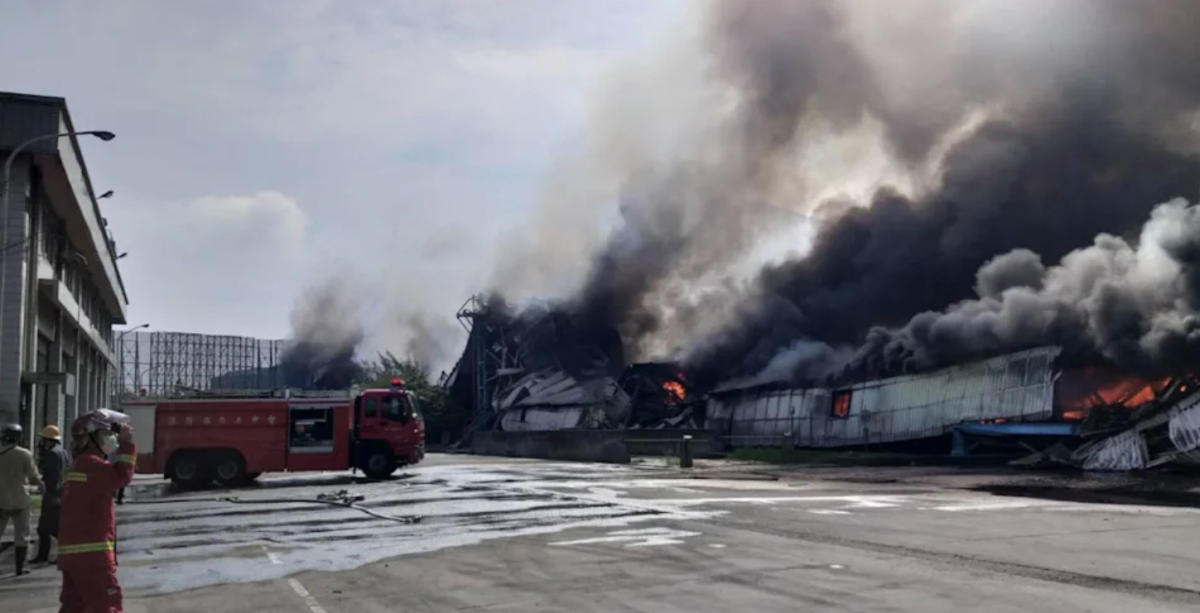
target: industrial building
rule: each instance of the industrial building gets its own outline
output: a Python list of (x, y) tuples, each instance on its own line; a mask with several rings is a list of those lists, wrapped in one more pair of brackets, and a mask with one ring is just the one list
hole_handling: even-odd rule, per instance
[[(966, 455), (978, 452), (1026, 453), (1022, 463), (1044, 463), (1107, 470), (1131, 470), (1170, 464), (1200, 464), (1200, 379), (1190, 373), (1154, 379), (1100, 365), (1060, 362), (1062, 347), (1042, 346), (912, 374), (861, 381), (825, 381), (799, 385), (785, 381), (762, 382), (734, 380), (707, 390), (690, 389), (683, 367), (669, 362), (624, 364), (616, 336), (584, 331), (564, 313), (539, 307), (514, 312), (501, 302), (472, 297), (457, 314), (470, 334), (461, 358), (443, 382), (451, 403), (469, 410), (474, 417), (466, 434), (480, 440), (489, 453), (511, 453), (489, 444), (520, 439), (489, 434), (528, 434), (536, 444), (540, 432), (615, 430), (639, 439), (638, 431), (653, 431), (661, 436), (703, 436), (715, 450), (752, 447), (860, 449), (888, 445)], [(575, 442), (606, 439), (578, 437)]]
[(0, 199), (0, 421), (18, 421), (30, 438), (46, 424), (66, 424), (80, 412), (109, 405), (114, 362), (112, 326), (126, 323), (127, 296), (118, 268), (118, 251), (103, 215), (78, 142), (83, 138), (113, 139), (110, 132), (75, 127), (63, 98), (0, 92), (0, 159), (5, 160)]
[(707, 413), (710, 428), (729, 438), (734, 446), (788, 443), (797, 447), (846, 447), (939, 437), (960, 424), (984, 421), (1039, 422), (1054, 419), (1054, 360), (1062, 350), (1051, 345), (923, 373), (875, 380), (838, 387), (799, 387), (763, 386), (747, 388), (719, 388), (711, 393)]

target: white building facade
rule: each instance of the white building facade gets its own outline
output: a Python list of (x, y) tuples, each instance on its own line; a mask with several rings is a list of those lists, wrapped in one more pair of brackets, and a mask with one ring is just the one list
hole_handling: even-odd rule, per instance
[(67, 425), (79, 413), (109, 405), (114, 362), (112, 326), (126, 323), (127, 296), (118, 270), (116, 245), (100, 210), (78, 141), (92, 136), (69, 136), (76, 131), (63, 98), (0, 93), (0, 163), (22, 144), (37, 138), (13, 157), (8, 185), (0, 187), (0, 233), (5, 238), (0, 248), (0, 423), (17, 422), (23, 426), (30, 441), (47, 424)]

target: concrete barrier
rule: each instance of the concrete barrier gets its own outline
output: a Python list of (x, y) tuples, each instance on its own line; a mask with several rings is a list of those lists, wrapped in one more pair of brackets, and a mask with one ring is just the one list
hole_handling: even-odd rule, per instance
[(625, 432), (614, 430), (558, 430), (533, 432), (476, 432), (472, 435), (470, 449), (474, 454), (551, 459), (556, 460), (597, 462), (626, 464), (630, 462), (630, 453), (625, 441)]
[(691, 436), (691, 449), (693, 457), (702, 458), (714, 458), (723, 457), (725, 453), (723, 442), (710, 431), (691, 429), (664, 429), (660, 430), (625, 430), (624, 437), (631, 456), (671, 456), (678, 457), (683, 436)]

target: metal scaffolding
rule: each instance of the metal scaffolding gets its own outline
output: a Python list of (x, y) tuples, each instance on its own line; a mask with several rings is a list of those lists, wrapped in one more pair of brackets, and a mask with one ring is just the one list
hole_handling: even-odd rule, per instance
[(117, 387), (121, 396), (130, 396), (142, 393), (153, 396), (170, 395), (183, 390), (228, 390), (273, 388), (283, 385), (283, 377), (278, 365), (285, 341), (235, 336), (171, 332), (131, 332), (121, 338), (118, 349)]

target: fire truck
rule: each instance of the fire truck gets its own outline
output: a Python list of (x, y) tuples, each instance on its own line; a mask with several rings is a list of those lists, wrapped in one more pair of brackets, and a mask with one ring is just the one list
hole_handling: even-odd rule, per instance
[(138, 448), (137, 473), (160, 473), (181, 487), (201, 487), (215, 482), (227, 486), (245, 483), (268, 471), (326, 471), (358, 468), (371, 478), (383, 478), (393, 473), (398, 466), (419, 462), (425, 455), (425, 424), (414, 397), (397, 378), (388, 389), (368, 389), (356, 393), (279, 390), (217, 394), (197, 392), (186, 396), (154, 398), (142, 397), (122, 402), (122, 411), (129, 415)]

